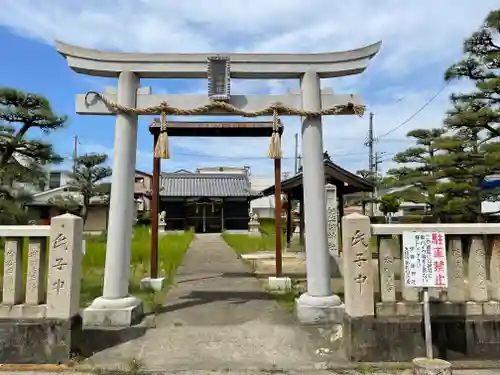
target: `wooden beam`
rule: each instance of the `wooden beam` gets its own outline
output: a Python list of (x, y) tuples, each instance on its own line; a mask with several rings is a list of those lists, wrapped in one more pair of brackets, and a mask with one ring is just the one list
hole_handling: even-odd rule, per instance
[[(300, 94), (286, 94), (284, 95), (235, 95), (231, 96), (230, 104), (240, 109), (251, 112), (266, 108), (278, 102), (286, 106), (298, 109), (302, 108), (302, 99)], [(204, 106), (211, 103), (208, 96), (204, 94), (194, 95), (182, 94), (152, 95), (137, 93), (137, 108), (145, 108), (158, 106), (161, 102), (166, 102), (173, 107), (181, 109), (190, 109)], [(114, 115), (115, 113), (109, 108), (98, 98), (91, 94), (86, 98), (86, 94), (78, 94), (76, 97), (76, 113), (84, 115)], [(357, 95), (347, 94), (343, 95), (321, 94), (321, 107), (324, 109), (329, 108), (335, 105), (362, 104), (361, 100)], [(202, 113), (196, 114), (205, 116), (214, 115), (218, 116), (225, 115), (235, 115), (222, 111), (214, 111), (207, 113)], [(112, 101), (117, 102), (117, 94), (106, 94), (106, 97)], [(352, 110), (347, 110), (341, 114), (350, 115), (354, 114)], [(150, 115), (160, 115), (159, 111)]]

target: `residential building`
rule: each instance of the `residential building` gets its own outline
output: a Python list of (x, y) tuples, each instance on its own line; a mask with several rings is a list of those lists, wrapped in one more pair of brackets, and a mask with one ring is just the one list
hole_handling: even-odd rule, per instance
[[(273, 193), (272, 195), (260, 197), (251, 201), (251, 211), (256, 214), (257, 214), (259, 218), (275, 218), (275, 198)], [(270, 176), (250, 176), (250, 181), (252, 189), (256, 191), (261, 191), (274, 184), (274, 177)]]
[(152, 175), (148, 173), (137, 170), (135, 171), (134, 190), (134, 197), (137, 203), (137, 210), (139, 213), (150, 212), (151, 210), (151, 203), (152, 181)]
[[(61, 198), (69, 199), (77, 203), (81, 204), (82, 200), (82, 196), (76, 189), (71, 186), (71, 172), (67, 171), (50, 171), (48, 174), (48, 186), (50, 188), (43, 191), (33, 191), (33, 201), (26, 205), (32, 219), (37, 222), (48, 224), (51, 218), (67, 211), (66, 209), (54, 204), (54, 199)], [(109, 210), (109, 193), (107, 195), (92, 197), (84, 230), (88, 232), (101, 232), (107, 229), (108, 216)], [(134, 222), (139, 212), (149, 212), (151, 208), (151, 197), (152, 175), (141, 171), (136, 171), (134, 187), (134, 197), (137, 209), (134, 218)]]
[[(34, 194), (31, 202), (27, 204), (28, 211), (32, 220), (41, 224), (49, 224), (52, 217), (66, 213), (68, 210), (55, 204), (53, 200), (60, 199), (66, 199), (81, 205), (83, 199), (80, 193), (69, 185), (65, 185)], [(107, 229), (109, 205), (109, 195), (92, 197), (88, 210), (87, 219), (84, 228), (85, 232), (101, 232)]]

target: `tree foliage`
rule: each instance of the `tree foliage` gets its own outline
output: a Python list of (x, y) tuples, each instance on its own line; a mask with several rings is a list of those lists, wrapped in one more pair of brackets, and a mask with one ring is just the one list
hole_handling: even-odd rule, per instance
[(482, 211), (482, 201), (498, 199), (499, 193), (498, 189), (484, 190), (483, 185), (488, 176), (500, 172), (500, 144), (494, 140), (500, 136), (500, 78), (497, 73), (500, 68), (500, 47), (497, 43), (500, 36), (500, 10), (495, 10), (488, 15), (481, 28), (464, 41), (464, 58), (449, 68), (445, 74), (445, 79), (449, 81), (463, 79), (473, 84), (471, 92), (451, 94), (452, 109), (448, 111), (445, 125), (453, 134), (441, 142), (441, 147), (447, 151), (439, 157), (438, 163), (446, 180), (441, 187), (444, 198), (443, 206), (450, 216), (456, 220), (479, 222), (484, 221), (486, 216)]
[(385, 215), (392, 214), (390, 213), (395, 213), (399, 210), (401, 202), (400, 198), (394, 195), (389, 194), (389, 195), (382, 196), (378, 201), (380, 211)]
[(456, 130), (452, 136), (444, 138), (440, 141), (440, 145), (445, 152), (441, 153), (436, 159), (436, 165), (440, 168), (443, 181), (440, 186), (440, 192), (442, 196), (442, 209), (449, 216), (448, 220), (454, 221), (481, 222), (485, 220), (485, 216), (482, 212), (482, 201), (487, 200), (497, 200), (499, 194), (498, 189), (485, 190), (483, 186), (489, 176), (498, 172), (500, 165), (500, 142), (484, 142), (485, 133), (483, 129), (464, 126), (461, 130)]
[(402, 152), (396, 154), (393, 160), (403, 166), (391, 169), (387, 172), (388, 176), (385, 180), (387, 185), (393, 189), (392, 195), (400, 200), (424, 205), (423, 213), (431, 216), (434, 220), (439, 221), (441, 218), (440, 201), (441, 197), (439, 193), (440, 189), (442, 175), (438, 165), (436, 163), (436, 158), (440, 150), (439, 141), (446, 131), (444, 128), (436, 128), (432, 129), (418, 129), (410, 131), (407, 135), (415, 140), (415, 145)]
[(489, 132), (488, 137), (500, 137), (500, 78), (498, 74), (500, 67), (500, 44), (497, 43), (500, 37), (500, 10), (495, 10), (488, 15), (481, 28), (464, 42), (464, 58), (459, 62), (451, 66), (445, 73), (445, 79), (449, 81), (463, 79), (467, 80), (474, 85), (474, 91), (467, 93), (458, 93), (451, 96), (453, 108), (449, 113), (446, 123), (449, 127), (461, 129), (465, 127), (485, 129)]
[(112, 175), (112, 169), (103, 165), (107, 160), (107, 155), (93, 153), (91, 154), (85, 154), (75, 159), (76, 166), (70, 184), (71, 189), (78, 193), (78, 197), (69, 194), (59, 196), (53, 199), (51, 203), (70, 212), (78, 213), (83, 219), (85, 224), (87, 220), (89, 207), (93, 198), (100, 197), (102, 203), (107, 203), (110, 191), (109, 184), (100, 183), (106, 178)]
[(63, 127), (67, 119), (63, 116), (59, 116), (54, 113), (47, 99), (37, 94), (25, 93), (19, 90), (8, 88), (0, 88), (0, 224), (13, 224), (26, 222), (27, 218), (23, 205), (30, 200), (30, 191), (34, 188), (44, 188), (47, 177), (44, 165), (49, 164), (56, 164), (62, 162), (62, 157), (55, 152), (51, 144), (37, 139), (28, 138), (28, 133), (37, 132), (47, 133)]

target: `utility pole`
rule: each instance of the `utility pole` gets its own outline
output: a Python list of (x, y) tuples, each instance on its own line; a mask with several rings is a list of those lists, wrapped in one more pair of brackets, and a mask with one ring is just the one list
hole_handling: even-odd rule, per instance
[(74, 140), (73, 157), (73, 174), (75, 174), (76, 170), (76, 160), (78, 156), (78, 146), (79, 142), (78, 140), (78, 136), (74, 136)]
[[(373, 120), (373, 113), (369, 113), (369, 124), (368, 139), (365, 144), (369, 149), (369, 153), (368, 168), (370, 172), (370, 177), (374, 178), (375, 171), (374, 154), (374, 143)], [(369, 206), (369, 215), (372, 216), (374, 215), (374, 204), (372, 201)], [(375, 194), (371, 194), (372, 199), (375, 198)]]
[(375, 185), (374, 194), (374, 199), (378, 198), (378, 183), (379, 165), (383, 163), (382, 159), (382, 155), (385, 153), (383, 152), (377, 152), (375, 153), (374, 162), (374, 181)]
[(298, 152), (298, 133), (295, 133), (294, 137), (295, 139), (295, 147), (294, 164), (294, 174), (296, 175), (298, 172), (298, 157), (299, 159)]
[(374, 173), (377, 175), (379, 171), (379, 170), (378, 166), (383, 163), (382, 159), (382, 155), (386, 152), (376, 152), (375, 154), (374, 169)]

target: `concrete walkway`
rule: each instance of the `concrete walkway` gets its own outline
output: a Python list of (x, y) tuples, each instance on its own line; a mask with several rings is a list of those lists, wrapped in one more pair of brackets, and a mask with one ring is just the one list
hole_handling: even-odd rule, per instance
[[(304, 371), (287, 371), (286, 375), (413, 375), (413, 371), (411, 370), (383, 372), (377, 372), (348, 370), (335, 371), (325, 370), (306, 370)], [(182, 372), (183, 375), (207, 375), (208, 373), (211, 375), (270, 375), (270, 371), (260, 370), (232, 371), (231, 370), (211, 371), (209, 372), (201, 370), (187, 370)], [(453, 370), (453, 375), (500, 375), (500, 370), (493, 370), (482, 369), (478, 370)], [(31, 371), (0, 371), (0, 375), (61, 375), (61, 372)], [(178, 371), (168, 369), (161, 372), (162, 375), (179, 375)], [(76, 375), (88, 375), (88, 372), (76, 372), (72, 371), (67, 374)]]
[(206, 234), (195, 237), (178, 271), (174, 286), (170, 290), (162, 313), (156, 317), (156, 328), (146, 330), (144, 335), (96, 353), (89, 360), (98, 367), (125, 366), (136, 358), (145, 368), (153, 370), (172, 370), (271, 369), (294, 369), (306, 367), (312, 368), (315, 363), (333, 359), (317, 355), (316, 350), (322, 346), (314, 334), (306, 331), (295, 322), (292, 315), (281, 308), (263, 288), (261, 282), (254, 278), (249, 268), (240, 260), (219, 235)]

